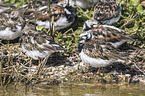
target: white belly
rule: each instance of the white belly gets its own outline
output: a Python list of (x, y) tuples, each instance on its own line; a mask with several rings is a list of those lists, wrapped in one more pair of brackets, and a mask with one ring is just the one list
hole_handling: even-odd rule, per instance
[(40, 52), (37, 50), (30, 51), (26, 49), (25, 48), (22, 43), (21, 47), (22, 45), (22, 49), (25, 54), (36, 60), (40, 59), (38, 58), (43, 58), (47, 56), (53, 54), (51, 53), (55, 53), (51, 51), (46, 51)]
[(95, 58), (90, 57), (85, 54), (84, 53), (82, 50), (80, 54), (79, 54), (81, 58), (84, 63), (93, 67), (101, 67), (106, 66), (114, 62), (115, 60), (116, 59), (104, 60), (100, 58), (97, 59)]
[(0, 31), (0, 38), (6, 40), (12, 40), (20, 36), (21, 34), (22, 27), (17, 25), (16, 28), (17, 26), (17, 31), (15, 32), (11, 31), (10, 28), (6, 27), (8, 28), (5, 28), (5, 30)]

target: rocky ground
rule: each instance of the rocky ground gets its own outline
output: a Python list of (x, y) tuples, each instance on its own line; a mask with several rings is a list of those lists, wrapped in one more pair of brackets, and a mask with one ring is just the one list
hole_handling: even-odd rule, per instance
[[(144, 56), (144, 52), (139, 52), (136, 54), (134, 54), (126, 64), (122, 64), (118, 63), (110, 65), (109, 66), (100, 68), (100, 71), (98, 72), (98, 68), (89, 68), (91, 67), (85, 65), (81, 61), (77, 52), (77, 45), (79, 37), (80, 34), (83, 26), (83, 23), (87, 20), (91, 19), (93, 14), (93, 7), (90, 9), (84, 10), (78, 7), (77, 8), (78, 10), (76, 20), (70, 27), (64, 30), (59, 31), (55, 32), (55, 41), (56, 41), (64, 46), (67, 50), (63, 53), (55, 53), (48, 59), (50, 60), (41, 60), (42, 65), (44, 66), (39, 66), (39, 61), (32, 60), (31, 58), (25, 55), (22, 51), (19, 40), (16, 40), (19, 42), (13, 43), (12, 41), (10, 45), (9, 45), (4, 42), (6, 41), (1, 41), (0, 58), (1, 60), (0, 65), (1, 75), (0, 73), (1, 79), (1, 84), (6, 86), (12, 82), (15, 83), (21, 82), (25, 84), (36, 84), (38, 83), (51, 85), (55, 84), (66, 83), (72, 83), (74, 82), (81, 83), (79, 82), (102, 83), (144, 83), (145, 77), (144, 79), (145, 64), (145, 60), (141, 57)], [(144, 48), (145, 40), (145, 2), (142, 0), (129, 0), (131, 1), (126, 0), (122, 0), (118, 1), (121, 3), (122, 8), (122, 12), (121, 19), (115, 24), (113, 25), (123, 30), (128, 34), (133, 34), (141, 36), (141, 40), (140, 38), (141, 43), (138, 45), (134, 42), (134, 46), (135, 44), (141, 48)], [(17, 5), (18, 7), (23, 4), (24, 4), (24, 0), (20, 1), (21, 0), (14, 1), (16, 0), (3, 0), (8, 3), (13, 3)]]

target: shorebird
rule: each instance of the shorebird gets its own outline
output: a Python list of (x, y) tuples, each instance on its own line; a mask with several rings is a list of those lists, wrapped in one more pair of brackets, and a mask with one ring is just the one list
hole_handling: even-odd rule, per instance
[[(116, 48), (117, 48), (123, 44), (129, 41), (134, 41), (140, 38), (139, 36), (133, 35), (128, 35), (122, 30), (116, 27), (108, 25), (100, 25), (98, 21), (93, 19), (89, 20), (87, 20), (84, 25), (83, 28), (82, 33), (80, 35), (80, 39), (82, 39), (82, 42), (85, 42), (85, 39), (89, 37), (90, 39), (92, 39), (94, 38), (102, 40), (109, 43)], [(91, 35), (93, 37), (91, 38), (90, 37)]]
[(121, 52), (113, 46), (108, 43), (102, 41), (102, 40), (92, 39), (94, 40), (90, 40), (86, 42), (83, 44), (79, 44), (78, 47), (80, 57), (85, 64), (90, 66), (93, 67), (102, 67), (106, 66), (115, 62), (125, 62), (125, 61), (129, 55), (127, 52)]
[(91, 8), (93, 6), (98, 2), (100, 1), (98, 0), (59, 0), (59, 2), (57, 3), (63, 4), (67, 4), (68, 3), (72, 6), (76, 6), (77, 5), (82, 8), (85, 9)]
[(120, 29), (113, 26), (107, 25), (102, 25), (98, 24), (98, 21), (94, 20), (88, 20), (84, 25), (84, 27), (81, 34), (80, 33), (80, 38), (78, 44), (78, 51), (81, 58), (83, 62), (84, 62), (89, 65), (93, 67), (102, 67), (111, 64), (115, 62), (120, 62), (124, 63), (134, 51), (139, 49), (138, 47), (130, 46), (129, 45), (129, 49), (126, 50), (121, 50), (122, 49), (122, 46), (120, 50), (120, 45), (121, 46), (129, 41), (136, 41), (134, 40), (138, 38), (133, 38), (136, 36), (131, 36), (126, 34), (121, 30)]
[[(38, 1), (33, 3), (27, 4), (21, 8), (23, 8), (27, 10), (24, 12), (24, 16), (22, 17), (26, 18), (24, 19), (30, 23), (32, 23), (42, 27), (45, 28), (49, 29), (52, 24), (52, 17), (54, 17), (54, 24), (55, 30), (58, 30), (63, 29), (70, 26), (74, 21), (75, 19), (76, 13), (77, 11), (75, 7), (69, 6), (69, 4), (67, 4), (64, 8), (63, 5), (53, 4), (50, 5), (50, 9), (49, 11), (49, 7), (46, 3), (46, 5), (44, 5), (41, 3), (37, 3)], [(40, 0), (39, 2), (41, 2)], [(35, 4), (36, 2), (36, 6)]]
[(93, 18), (99, 22), (101, 24), (112, 24), (117, 22), (118, 21), (119, 21), (122, 8), (120, 4), (117, 2), (113, 0), (112, 1), (108, 1), (104, 0), (106, 1), (101, 1), (96, 4), (94, 8), (94, 11)]
[(22, 14), (20, 10), (14, 9), (13, 10), (9, 9), (10, 10), (6, 10), (1, 13), (0, 14), (0, 26), (1, 24), (0, 29), (0, 39), (7, 40), (12, 40), (19, 37), (21, 34), (23, 28), (25, 24), (25, 20), (22, 18), (21, 14)]
[(22, 49), (25, 54), (29, 56), (35, 60), (39, 60), (41, 57), (41, 59), (46, 57), (47, 56), (49, 57), (52, 53), (62, 51), (65, 49), (62, 47), (53, 40), (52, 36), (47, 35), (44, 31), (39, 31), (35, 30), (35, 26), (31, 24), (30, 25), (26, 25), (22, 32), (22, 36), (21, 38), (22, 44), (21, 42)]

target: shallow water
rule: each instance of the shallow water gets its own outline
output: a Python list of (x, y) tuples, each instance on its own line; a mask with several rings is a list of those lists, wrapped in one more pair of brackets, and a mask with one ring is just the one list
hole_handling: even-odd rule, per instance
[(91, 84), (84, 83), (80, 84), (74, 84), (64, 85), (64, 84), (52, 86), (44, 85), (30, 86), (18, 85), (17, 86), (11, 85), (7, 87), (9, 88), (3, 89), (1, 86), (0, 89), (0, 96), (118, 96), (145, 96), (145, 85), (123, 85), (115, 84), (117, 85), (109, 84)]

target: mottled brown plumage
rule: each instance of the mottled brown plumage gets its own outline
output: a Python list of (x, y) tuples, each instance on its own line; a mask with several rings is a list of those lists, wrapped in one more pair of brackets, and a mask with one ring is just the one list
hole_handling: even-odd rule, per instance
[(22, 45), (23, 52), (32, 58), (38, 60), (38, 58), (43, 58), (50, 55), (55, 52), (57, 52), (65, 49), (62, 47), (54, 41), (52, 37), (47, 34), (43, 31), (37, 31), (35, 30), (35, 26), (31, 24), (32, 25), (29, 25), (25, 26), (24, 30), (23, 31), (21, 39), (22, 41), (21, 45)]
[(14, 9), (13, 10), (11, 9), (7, 10), (6, 10), (1, 13), (0, 14), (0, 26), (1, 24), (0, 29), (0, 38), (3, 39), (8, 40), (12, 40), (20, 36), (21, 34), (21, 32), (25, 24), (25, 20), (22, 18), (21, 14), (22, 14), (20, 10)]
[(122, 8), (120, 4), (115, 1), (104, 1), (102, 2), (103, 1), (99, 2), (95, 5), (94, 10), (93, 18), (98, 21), (100, 22), (98, 23), (105, 24), (112, 24), (116, 22), (120, 19), (121, 10)]
[[(40, 0), (38, 4), (37, 2), (39, 1), (32, 3), (29, 4), (29, 3), (24, 6), (20, 7), (23, 9), (24, 7), (25, 11), (23, 15), (23, 16), (25, 19), (27, 21), (34, 24), (35, 23), (37, 24), (35, 25), (41, 26), (45, 28), (50, 28), (52, 21), (51, 21), (53, 16), (54, 20), (54, 24), (55, 30), (59, 30), (65, 28), (69, 26), (74, 22), (76, 14), (76, 8), (68, 5), (67, 4), (64, 8), (63, 5), (51, 4), (50, 7), (50, 11), (49, 8), (48, 4), (39, 3), (41, 2)], [(36, 2), (36, 6), (35, 4)]]
[(125, 44), (129, 41), (134, 41), (137, 39), (132, 38), (132, 36), (126, 34), (121, 30), (120, 29), (113, 26), (107, 25), (101, 25), (95, 20), (88, 20), (84, 25), (84, 27), (81, 34), (80, 33), (80, 38), (78, 44), (78, 51), (81, 58), (84, 63), (89, 65), (93, 67), (100, 67), (105, 66), (111, 64), (115, 62), (122, 62), (122, 63), (126, 62), (129, 58), (136, 50), (141, 50), (137, 47), (132, 46), (128, 47), (130, 49), (125, 50), (121, 50), (120, 47)]

